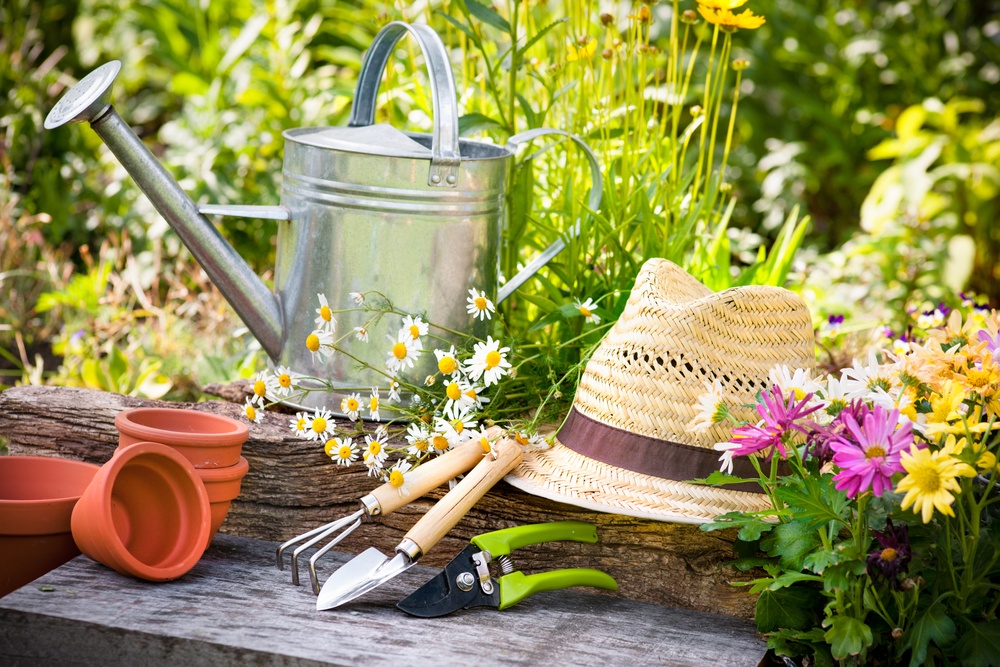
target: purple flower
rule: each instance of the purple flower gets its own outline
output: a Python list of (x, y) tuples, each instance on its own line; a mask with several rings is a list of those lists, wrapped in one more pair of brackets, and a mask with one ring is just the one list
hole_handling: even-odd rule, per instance
[(843, 407), (840, 411), (828, 425), (813, 424), (810, 428), (804, 455), (818, 460), (821, 467), (833, 459), (832, 442), (845, 440), (848, 436), (846, 421), (851, 420), (857, 423), (862, 420), (864, 414), (869, 411), (862, 401), (856, 400)]
[(879, 405), (870, 410), (864, 408), (865, 413), (860, 421), (848, 416), (843, 419), (848, 432), (843, 439), (832, 442), (830, 446), (834, 451), (833, 462), (841, 469), (834, 478), (836, 488), (844, 491), (851, 499), (871, 488), (875, 496), (881, 496), (885, 490), (892, 489), (891, 478), (894, 473), (904, 471), (900, 461), (900, 453), (909, 448), (913, 441), (912, 426), (908, 422), (898, 427), (899, 411), (895, 409), (889, 412)]
[(796, 422), (820, 409), (822, 405), (808, 406), (813, 397), (812, 393), (806, 394), (801, 401), (796, 401), (795, 394), (791, 392), (786, 400), (783, 396), (780, 387), (775, 386), (760, 393), (762, 401), (755, 407), (762, 420), (758, 425), (749, 424), (733, 429), (730, 442), (738, 445), (732, 452), (732, 456), (742, 456), (767, 450), (767, 457), (771, 457), (776, 450), (782, 458), (787, 456), (787, 436), (797, 432), (807, 435), (809, 431), (805, 426)]
[(991, 334), (988, 330), (983, 329), (978, 332), (978, 339), (987, 343), (986, 349), (991, 352), (995, 360), (1000, 360), (1000, 332)]
[(881, 548), (874, 549), (867, 557), (868, 574), (874, 579), (882, 578), (888, 582), (890, 586), (896, 590), (900, 590), (899, 575), (905, 574), (912, 554), (908, 536), (908, 529), (905, 525), (896, 527), (889, 518), (885, 531), (872, 531)]
[(828, 316), (828, 323), (831, 325), (838, 325), (842, 324), (845, 320), (845, 316), (842, 314), (832, 314)]

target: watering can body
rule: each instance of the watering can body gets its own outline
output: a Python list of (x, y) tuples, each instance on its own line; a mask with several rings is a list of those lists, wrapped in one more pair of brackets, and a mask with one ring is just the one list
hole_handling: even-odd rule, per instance
[[(455, 86), (445, 47), (430, 27), (394, 22), (382, 29), (365, 56), (348, 127), (300, 128), (286, 131), (280, 206), (198, 205), (191, 201), (110, 105), (110, 86), (121, 65), (115, 61), (96, 69), (63, 97), (45, 120), (46, 128), (87, 120), (190, 250), (274, 362), (304, 375), (325, 379), (327, 391), (305, 394), (287, 402), (298, 407), (338, 407), (343, 396), (389, 386), (385, 368), (389, 337), (399, 331), (400, 317), (357, 308), (349, 293), (377, 292), (389, 298), (397, 311), (419, 315), (438, 326), (442, 345), (455, 336), (444, 331), (479, 333), (465, 307), (471, 288), (497, 295), (500, 240), (507, 213), (507, 194), (518, 144), (549, 133), (567, 136), (583, 149), (593, 173), (589, 209), (595, 210), (600, 200), (600, 175), (595, 156), (579, 139), (559, 130), (532, 130), (512, 138), (506, 146), (459, 139)], [(430, 77), (434, 119), (433, 134), (402, 133), (387, 126), (372, 125), (382, 71), (396, 42), (407, 32), (415, 37), (425, 57)], [(210, 215), (277, 219), (277, 252), (273, 290), (267, 288), (204, 216)], [(332, 309), (354, 309), (337, 315), (336, 337), (350, 353), (325, 357), (309, 352), (304, 341), (314, 330), (319, 293), (326, 296)], [(562, 237), (499, 289), (498, 301), (504, 299), (566, 245)], [(406, 375), (417, 383), (436, 370), (434, 354), (424, 354)], [(369, 343), (356, 342), (351, 334), (357, 326), (367, 329)], [(564, 237), (580, 230), (577, 222)]]

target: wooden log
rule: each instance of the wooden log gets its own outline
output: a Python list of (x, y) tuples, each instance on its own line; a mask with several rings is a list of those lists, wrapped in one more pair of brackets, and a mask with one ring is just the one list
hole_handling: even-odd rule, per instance
[[(597, 525), (600, 542), (595, 545), (562, 542), (525, 548), (514, 553), (516, 566), (526, 573), (569, 567), (590, 567), (605, 570), (619, 581), (619, 596), (641, 601), (743, 617), (752, 617), (755, 599), (742, 588), (732, 587), (732, 581), (750, 579), (752, 574), (735, 572), (724, 564), (733, 558), (734, 531), (702, 532), (697, 526), (648, 520), (589, 511), (525, 494), (502, 482), (492, 489), (435, 548), (421, 559), (421, 564), (442, 567), (477, 534), (521, 524), (562, 520), (586, 521)], [(289, 416), (268, 412), (259, 424), (252, 424), (242, 453), (251, 465), (239, 497), (233, 504), (221, 531), (240, 536), (279, 542), (357, 510), (357, 499), (378, 485), (362, 466), (340, 467), (330, 463), (319, 444), (294, 437), (289, 427)], [(242, 419), (240, 405), (216, 400), (190, 404), (146, 400), (98, 391), (71, 388), (23, 386), (0, 392), (0, 434), (9, 440), (10, 454), (59, 456), (97, 463), (108, 461), (118, 443), (113, 420), (117, 411), (138, 406), (185, 407)], [(355, 554), (372, 545), (389, 554), (411, 526), (446, 492), (444, 487), (372, 523), (365, 523), (337, 548)]]

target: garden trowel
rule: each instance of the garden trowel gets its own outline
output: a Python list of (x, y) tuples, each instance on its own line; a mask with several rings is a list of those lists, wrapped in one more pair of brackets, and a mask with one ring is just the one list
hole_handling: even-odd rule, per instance
[(521, 461), (523, 453), (516, 441), (505, 438), (490, 447), (490, 452), (410, 530), (396, 548), (394, 557), (390, 558), (374, 548), (367, 549), (336, 571), (323, 586), (317, 601), (317, 610), (331, 609), (356, 598), (412, 567), (422, 555), (438, 543), (490, 488)]

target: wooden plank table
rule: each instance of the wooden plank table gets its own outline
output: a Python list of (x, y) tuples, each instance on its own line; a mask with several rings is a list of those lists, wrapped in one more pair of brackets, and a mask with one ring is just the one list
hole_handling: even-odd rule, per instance
[[(156, 584), (128, 578), (81, 556), (0, 600), (0, 665), (116, 666), (205, 665), (370, 665), (374, 666), (465, 665), (718, 665), (755, 667), (763, 657), (766, 649), (748, 620), (639, 602), (578, 589), (540, 593), (503, 612), (482, 607), (431, 620), (410, 617), (394, 608), (395, 603), (439, 571), (419, 565), (346, 606), (326, 612), (315, 612), (315, 598), (308, 586), (292, 586), (289, 572), (276, 570), (274, 557), (275, 543), (219, 533), (197, 567), (176, 582)], [(327, 573), (350, 557), (345, 554), (330, 553), (324, 569)]]

